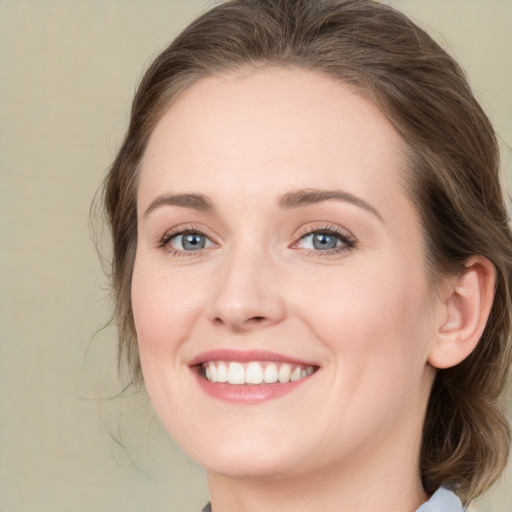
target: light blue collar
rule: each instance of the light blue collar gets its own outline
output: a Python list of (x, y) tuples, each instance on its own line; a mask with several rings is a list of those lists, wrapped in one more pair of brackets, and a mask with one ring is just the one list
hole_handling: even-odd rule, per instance
[(445, 486), (442, 486), (434, 493), (430, 499), (419, 507), (415, 512), (465, 512), (467, 509), (463, 507), (461, 502), (457, 495), (452, 490)]

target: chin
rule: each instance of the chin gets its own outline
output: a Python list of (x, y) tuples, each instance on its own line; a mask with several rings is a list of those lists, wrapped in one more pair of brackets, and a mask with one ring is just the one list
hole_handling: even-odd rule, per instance
[(277, 479), (296, 472), (297, 464), (282, 457), (274, 457), (257, 455), (253, 454), (245, 454), (241, 458), (240, 454), (232, 455), (221, 454), (215, 459), (207, 457), (203, 457), (196, 461), (208, 472), (219, 474), (232, 479), (244, 479), (249, 480), (256, 479), (260, 480), (273, 479)]
[(210, 434), (211, 443), (203, 436), (195, 438), (203, 440), (199, 443), (179, 443), (186, 452), (201, 466), (207, 471), (223, 475), (230, 478), (255, 479), (278, 478), (283, 475), (293, 473), (300, 464), (299, 446), (284, 446), (278, 435), (261, 439), (253, 432), (247, 431), (242, 436), (230, 435), (214, 436)]

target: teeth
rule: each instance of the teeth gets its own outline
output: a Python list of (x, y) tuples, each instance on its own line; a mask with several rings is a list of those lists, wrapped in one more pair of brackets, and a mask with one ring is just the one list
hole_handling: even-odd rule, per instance
[(218, 381), (217, 374), (217, 367), (212, 365), (209, 369), (210, 369), (210, 378), (211, 382), (216, 382)]
[(234, 362), (229, 364), (227, 378), (227, 382), (230, 384), (245, 384), (245, 370), (242, 364)]
[(263, 363), (255, 361), (247, 363), (216, 361), (212, 361), (203, 364), (204, 377), (211, 382), (228, 383), (234, 385), (252, 384), (251, 385), (293, 382), (307, 377), (314, 372), (314, 366), (293, 365), (286, 363)]
[(290, 380), (291, 373), (291, 369), (290, 365), (286, 364), (282, 364), (279, 370), (278, 374), (279, 382), (284, 383), (289, 382)]
[(248, 384), (262, 384), (264, 377), (263, 368), (258, 362), (252, 362), (247, 365), (245, 376), (245, 382)]
[(218, 365), (217, 370), (217, 378), (218, 382), (223, 383), (227, 382), (228, 380), (228, 369), (225, 363), (221, 361)]
[(296, 381), (300, 379), (301, 377), (301, 369), (300, 367), (296, 367), (292, 372), (290, 379), (292, 381)]
[(273, 363), (269, 363), (265, 368), (264, 373), (264, 382), (267, 383), (276, 383), (278, 380), (278, 372), (277, 365)]

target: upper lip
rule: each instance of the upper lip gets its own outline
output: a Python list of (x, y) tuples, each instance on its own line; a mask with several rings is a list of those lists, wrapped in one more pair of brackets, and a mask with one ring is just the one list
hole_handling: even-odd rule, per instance
[(209, 361), (228, 361), (239, 362), (262, 361), (282, 362), (292, 364), (308, 366), (319, 366), (313, 362), (304, 360), (270, 351), (262, 350), (247, 350), (217, 349), (200, 353), (189, 361), (188, 366), (194, 366), (202, 364)]

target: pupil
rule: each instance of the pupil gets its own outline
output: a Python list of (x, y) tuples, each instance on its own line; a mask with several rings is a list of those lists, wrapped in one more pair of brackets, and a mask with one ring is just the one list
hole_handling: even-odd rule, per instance
[(319, 233), (321, 234), (315, 234), (313, 240), (313, 245), (315, 249), (331, 249), (336, 247), (337, 241), (336, 237), (332, 235)]
[(188, 234), (183, 236), (183, 240), (182, 242), (184, 250), (196, 250), (204, 248), (205, 244), (205, 240), (203, 236), (198, 234)]

